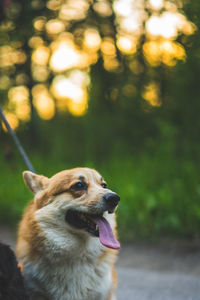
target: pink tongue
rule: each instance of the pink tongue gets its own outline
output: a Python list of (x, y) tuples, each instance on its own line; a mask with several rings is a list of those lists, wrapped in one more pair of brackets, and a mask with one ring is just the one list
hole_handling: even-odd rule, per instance
[(98, 219), (97, 218), (96, 222), (99, 228), (99, 234), (100, 242), (105, 246), (109, 248), (116, 249), (120, 249), (120, 244), (115, 238), (109, 223), (108, 222), (104, 217), (102, 217)]

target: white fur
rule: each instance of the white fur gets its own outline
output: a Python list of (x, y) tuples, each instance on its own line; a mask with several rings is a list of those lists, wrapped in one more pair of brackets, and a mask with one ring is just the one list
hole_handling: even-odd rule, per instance
[[(112, 283), (111, 268), (107, 263), (102, 263), (95, 267), (94, 264), (96, 257), (89, 252), (87, 256), (83, 249), (78, 256), (65, 259), (65, 263), (59, 264), (58, 260), (52, 258), (51, 262), (44, 264), (44, 262), (40, 261), (36, 264), (28, 264), (28, 270), (26, 273), (26, 263), (25, 266), (25, 276), (27, 285), (37, 291), (37, 288), (41, 292), (40, 288), (34, 280), (34, 276), (41, 282), (43, 283), (44, 294), (48, 295), (48, 299), (57, 300), (105, 300)], [(37, 300), (37, 296), (33, 299)]]

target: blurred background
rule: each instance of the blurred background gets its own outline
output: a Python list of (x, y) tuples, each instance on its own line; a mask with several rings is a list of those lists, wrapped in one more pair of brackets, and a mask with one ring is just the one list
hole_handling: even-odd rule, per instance
[[(1, 0), (0, 7), (0, 103), (8, 120), (20, 139), (38, 173), (50, 176), (61, 170), (79, 166), (87, 166), (97, 169), (106, 179), (109, 187), (122, 195), (118, 215), (119, 230), (121, 240), (152, 239), (163, 237), (197, 239), (200, 234), (200, 143), (199, 139), (200, 125), (200, 39), (199, 35), (200, 17), (200, 1), (171, 0), (51, 0), (47, 1), (37, 0)], [(0, 223), (15, 226), (32, 195), (24, 185), (21, 174), (26, 167), (4, 125), (0, 123)]]

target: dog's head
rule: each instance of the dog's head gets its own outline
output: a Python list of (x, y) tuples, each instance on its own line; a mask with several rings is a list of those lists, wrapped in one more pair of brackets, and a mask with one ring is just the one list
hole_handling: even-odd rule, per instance
[(34, 194), (35, 195), (34, 204), (37, 208), (38, 214), (43, 221), (47, 223), (47, 226), (61, 226), (65, 226), (76, 234), (85, 233), (95, 237), (99, 237), (102, 244), (110, 248), (119, 249), (120, 246), (112, 231), (113, 228), (112, 219), (109, 214), (114, 214), (119, 202), (120, 198), (117, 194), (107, 188), (106, 182), (98, 172), (92, 169), (86, 168), (76, 168), (74, 169), (62, 171), (49, 178), (35, 174), (29, 171), (25, 171), (23, 174), (25, 183)]

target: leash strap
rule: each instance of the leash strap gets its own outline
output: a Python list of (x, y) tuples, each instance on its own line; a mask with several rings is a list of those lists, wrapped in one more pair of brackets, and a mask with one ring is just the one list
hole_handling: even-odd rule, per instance
[(0, 116), (6, 127), (8, 131), (12, 137), (20, 153), (28, 168), (31, 172), (36, 173), (30, 161), (21, 144), (20, 143), (19, 139), (18, 138), (8, 122), (0, 106)]

